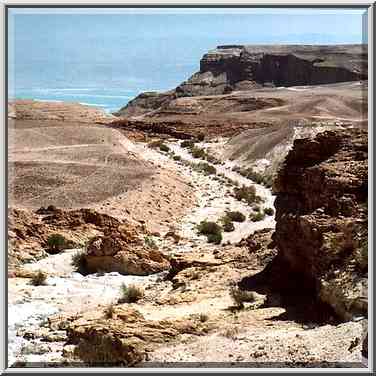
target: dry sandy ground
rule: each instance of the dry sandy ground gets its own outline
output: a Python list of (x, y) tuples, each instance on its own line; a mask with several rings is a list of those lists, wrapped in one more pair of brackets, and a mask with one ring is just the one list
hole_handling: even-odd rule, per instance
[[(56, 108), (49, 103), (33, 102), (30, 108), (22, 102), (21, 110), (17, 109), (13, 115), (22, 119), (9, 119), (8, 137), (9, 205), (13, 207), (34, 209), (44, 206), (53, 205), (64, 208), (93, 207), (102, 212), (116, 216), (146, 222), (151, 231), (158, 231), (168, 225), (161, 220), (167, 218), (172, 222), (184, 212), (191, 204), (191, 190), (186, 181), (169, 170), (155, 164), (153, 160), (146, 158), (137, 151), (132, 151), (132, 144), (118, 131), (92, 122), (98, 117), (98, 110), (93, 110), (77, 104), (65, 104), (63, 113), (69, 113), (69, 109), (76, 114), (77, 122), (71, 117), (66, 121), (54, 119)], [(80, 122), (87, 113), (89, 114), (85, 122)], [(59, 104), (60, 111), (63, 105)]]

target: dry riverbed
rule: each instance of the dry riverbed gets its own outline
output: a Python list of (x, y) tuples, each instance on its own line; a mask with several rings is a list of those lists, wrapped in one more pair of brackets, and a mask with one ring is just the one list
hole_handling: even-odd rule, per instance
[[(199, 159), (195, 158), (175, 140), (166, 141), (167, 145), (173, 153), (162, 152), (141, 143), (133, 144), (124, 139), (127, 148), (180, 177), (188, 180), (196, 195), (196, 204), (190, 211), (174, 223), (166, 223), (166, 229), (152, 237), (161, 251), (170, 255), (184, 255), (198, 261), (195, 265), (180, 272), (171, 280), (164, 280), (165, 272), (145, 277), (123, 276), (117, 273), (101, 273), (84, 276), (76, 272), (71, 263), (76, 250), (69, 250), (25, 266), (28, 271), (44, 270), (49, 276), (44, 286), (31, 286), (28, 278), (9, 278), (9, 364), (17, 363), (43, 365), (49, 362), (56, 365), (69, 361), (65, 344), (67, 338), (64, 329), (51, 329), (47, 319), (55, 314), (67, 315), (102, 310), (111, 303), (116, 304), (122, 284), (137, 284), (145, 290), (145, 297), (137, 304), (131, 304), (148, 320), (182, 319), (201, 315), (214, 329), (205, 336), (185, 334), (178, 344), (158, 346), (141, 366), (149, 367), (165, 363), (188, 362), (197, 366), (205, 366), (205, 362), (216, 364), (223, 362), (231, 366), (273, 363), (276, 367), (302, 363), (337, 362), (359, 365), (361, 361), (360, 344), (351, 345), (361, 334), (364, 320), (338, 325), (319, 326), (311, 323), (299, 323), (284, 317), (285, 309), (277, 305), (266, 307), (247, 307), (242, 310), (234, 310), (229, 291), (229, 285), (261, 270), (260, 266), (246, 248), (235, 245), (242, 239), (261, 229), (275, 227), (274, 215), (266, 215), (264, 219), (254, 222), (249, 217), (255, 211), (247, 202), (236, 200), (232, 195), (234, 186), (226, 184), (215, 175), (207, 175), (192, 168), (189, 163), (199, 163)], [(207, 244), (207, 238), (197, 233), (197, 225), (204, 220), (218, 222), (227, 210), (242, 212), (246, 218), (244, 222), (234, 223), (235, 231), (223, 233), (222, 245)], [(233, 162), (214, 165), (217, 173), (241, 186), (255, 185), (257, 195), (261, 196), (260, 209), (273, 207), (274, 197), (269, 189), (257, 184), (233, 171)], [(170, 225), (179, 238), (178, 242), (164, 236)], [(172, 155), (179, 156), (182, 160), (174, 160)]]

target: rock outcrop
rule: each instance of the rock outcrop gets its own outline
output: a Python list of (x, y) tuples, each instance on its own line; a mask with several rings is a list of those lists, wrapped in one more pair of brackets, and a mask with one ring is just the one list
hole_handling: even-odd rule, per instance
[(118, 272), (122, 274), (137, 275), (147, 275), (163, 271), (169, 269), (170, 265), (168, 258), (156, 249), (146, 247), (144, 243), (137, 232), (132, 231), (128, 226), (119, 226), (116, 231), (92, 238), (87, 244), (85, 257), (87, 273), (93, 273), (98, 271), (107, 272)]
[(8, 266), (11, 271), (27, 262), (32, 262), (47, 256), (48, 242), (49, 235), (58, 234), (64, 236), (65, 240), (64, 248), (72, 248), (83, 247), (84, 243), (93, 237), (112, 233), (121, 229), (122, 233), (127, 235), (129, 240), (129, 233), (137, 234), (141, 229), (125, 221), (121, 221), (108, 215), (97, 212), (92, 209), (81, 209), (68, 211), (52, 206), (46, 208), (41, 208), (36, 211), (23, 210), (11, 208), (9, 211), (8, 234), (9, 249), (8, 252), (9, 259)]
[(367, 80), (367, 45), (342, 45), (326, 46), (304, 45), (229, 45), (220, 46), (204, 55), (200, 62), (200, 70), (173, 90), (163, 93), (142, 93), (117, 112), (117, 116), (128, 116), (140, 115), (154, 111), (181, 97), (216, 95), (228, 94), (234, 91), (251, 90), (262, 87), (328, 84), (340, 82)]
[(278, 281), (290, 279), (289, 273), (299, 274), (300, 279), (299, 286), (315, 292), (321, 301), (329, 304), (342, 320), (349, 320), (358, 315), (367, 315), (367, 287), (368, 245), (367, 236), (368, 216), (367, 212), (368, 182), (368, 158), (367, 131), (354, 130), (321, 133), (313, 139), (299, 139), (294, 141), (294, 145), (287, 157), (275, 183), (276, 199), (276, 225), (274, 240), (278, 249), (278, 256), (273, 260), (274, 266), (283, 265), (277, 272), (283, 274), (275, 277)]
[(113, 365), (132, 366), (147, 359), (147, 355), (152, 349), (169, 342), (173, 342), (180, 334), (206, 334), (209, 330), (209, 325), (193, 319), (182, 319), (174, 321), (161, 321), (147, 320), (135, 309), (125, 304), (114, 307), (110, 315), (106, 312), (86, 313), (69, 324), (67, 331), (68, 339), (68, 344), (74, 346), (72, 353), (73, 357), (93, 366), (106, 366)]

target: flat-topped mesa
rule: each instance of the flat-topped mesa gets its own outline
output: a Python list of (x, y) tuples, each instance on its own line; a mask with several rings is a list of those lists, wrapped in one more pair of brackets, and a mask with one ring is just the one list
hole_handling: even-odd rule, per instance
[(234, 45), (220, 46), (204, 55), (200, 62), (200, 71), (178, 87), (175, 91), (181, 96), (217, 94), (227, 93), (233, 90), (248, 90), (257, 85), (290, 86), (324, 84), (367, 79), (367, 52), (366, 45), (338, 45), (334, 46), (296, 45), (250, 45), (246, 46)]
[(291, 86), (327, 84), (350, 81), (366, 80), (368, 76), (367, 69), (367, 45), (357, 44), (359, 45), (333, 45), (329, 46), (311, 45), (222, 45), (206, 53), (200, 61), (200, 70), (174, 89), (164, 93), (141, 94), (131, 101), (115, 115), (122, 116), (136, 116), (155, 111), (180, 97), (189, 97), (226, 94), (236, 91), (249, 91), (265, 86)]

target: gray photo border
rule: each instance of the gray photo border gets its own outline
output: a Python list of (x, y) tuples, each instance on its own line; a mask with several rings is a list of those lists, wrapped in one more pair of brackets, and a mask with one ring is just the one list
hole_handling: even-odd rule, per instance
[[(373, 146), (376, 140), (376, 133), (373, 129), (373, 97), (375, 81), (373, 74), (375, 57), (373, 24), (376, 14), (375, 2), (332, 2), (328, 3), (324, 1), (308, 2), (291, 1), (286, 3), (273, 1), (253, 2), (249, 0), (233, 3), (227, 0), (204, 3), (193, 1), (186, 3), (167, 2), (159, 3), (155, 1), (150, 2), (140, 1), (136, 3), (123, 0), (107, 3), (85, 0), (76, 4), (73, 0), (40, 2), (11, 0), (7, 1), (0, 0), (3, 25), (2, 51), (4, 58), (2, 62), (2, 78), (4, 82), (2, 94), (3, 104), (0, 108), (3, 124), (2, 133), (3, 161), (0, 174), (4, 178), (2, 188), (1, 204), (3, 209), (1, 232), (3, 248), (1, 264), (4, 275), (4, 282), (1, 294), (4, 310), (0, 335), (2, 338), (0, 352), (0, 368), (4, 374), (42, 373), (176, 373), (194, 373), (198, 372), (209, 373), (307, 373), (344, 373), (349, 374), (374, 373), (374, 358), (373, 354), (375, 333), (373, 318), (375, 299), (373, 272), (375, 268), (375, 258), (373, 254), (374, 214), (375, 206), (373, 198), (374, 176), (374, 159)], [(269, 363), (260, 368), (260, 364), (250, 364), (234, 365), (230, 363), (207, 363), (207, 368), (197, 368), (199, 364), (192, 363), (188, 364), (178, 363), (163, 364), (163, 367), (149, 368), (42, 368), (47, 365), (36, 364), (30, 368), (8, 368), (8, 332), (7, 328), (8, 316), (8, 262), (7, 252), (8, 246), (7, 239), (8, 217), (8, 112), (7, 104), (8, 100), (8, 25), (9, 10), (16, 8), (114, 8), (206, 8), (210, 9), (221, 8), (234, 8), (238, 9), (255, 8), (295, 8), (357, 9), (363, 9), (367, 12), (364, 16), (364, 36), (368, 46), (368, 61), (370, 76), (368, 87), (369, 108), (368, 113), (368, 122), (369, 140), (368, 144), (369, 160), (369, 198), (368, 204), (369, 222), (369, 256), (371, 261), (368, 272), (369, 284), (368, 300), (369, 304), (368, 326), (369, 340), (369, 350), (368, 368), (347, 368), (350, 364), (344, 364), (335, 368), (328, 368), (331, 364), (318, 364), (306, 365), (302, 368), (276, 368), (277, 363)]]

